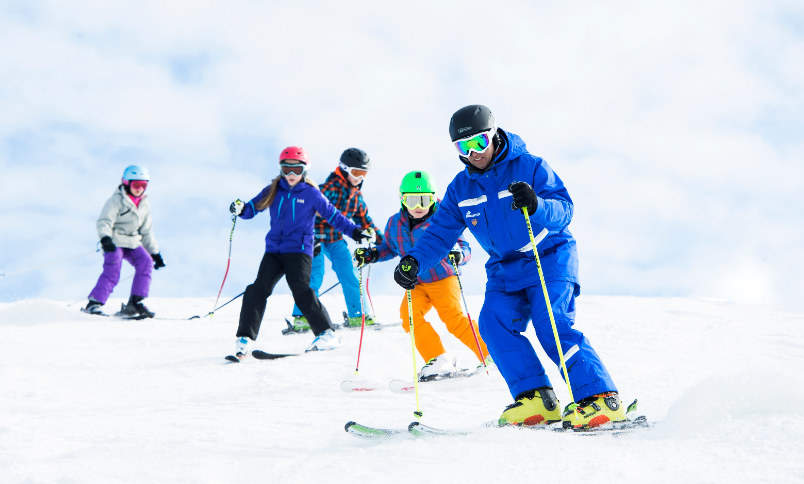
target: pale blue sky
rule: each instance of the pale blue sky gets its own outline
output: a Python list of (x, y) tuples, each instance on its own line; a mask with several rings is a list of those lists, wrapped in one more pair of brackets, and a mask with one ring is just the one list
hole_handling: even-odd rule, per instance
[[(545, 158), (564, 180), (576, 204), (572, 229), (579, 241), (582, 287), (585, 293), (711, 297), (798, 307), (804, 287), (798, 275), (803, 267), (802, 134), (804, 130), (804, 9), (799, 2), (617, 2), (613, 3), (513, 2), (492, 8), (488, 2), (414, 2), (395, 9), (372, 2), (232, 2), (223, 8), (212, 2), (34, 2), (0, 2), (0, 201), (3, 232), (0, 254), (0, 300), (40, 297), (83, 300), (101, 269), (93, 221), (129, 162), (149, 166), (156, 229), (168, 267), (154, 276), (153, 296), (214, 296), (225, 266), (229, 221), (226, 209), (232, 198), (253, 196), (274, 174), (278, 151), (288, 144), (301, 144), (312, 154), (314, 179), (322, 182), (345, 147), (358, 146), (370, 153), (376, 165), (364, 188), (373, 218), (381, 226), (399, 205), (394, 195), (403, 174), (414, 169), (430, 170), (443, 188), (461, 167), (446, 134), (450, 114), (470, 102), (490, 105), (502, 127), (523, 136), (531, 152)], [(268, 218), (238, 223), (228, 292), (236, 294), (255, 277)], [(464, 281), (471, 292), (481, 292), (485, 278), (478, 246)], [(375, 268), (372, 291), (393, 291), (390, 262)], [(127, 283), (115, 296), (127, 297)]]

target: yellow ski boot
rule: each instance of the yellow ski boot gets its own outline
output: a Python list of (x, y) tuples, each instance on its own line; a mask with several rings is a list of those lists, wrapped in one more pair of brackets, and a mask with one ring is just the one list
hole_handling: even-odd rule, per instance
[(602, 426), (610, 422), (618, 422), (626, 420), (626, 409), (623, 407), (617, 392), (610, 392), (602, 394), (596, 395), (583, 399), (576, 404), (569, 404), (564, 411), (562, 418), (563, 422), (563, 427), (567, 429), (588, 429)]
[(505, 409), (498, 421), (498, 425), (502, 426), (509, 425), (529, 426), (550, 424), (561, 420), (561, 414), (558, 400), (552, 388), (548, 387), (543, 387), (522, 393), (517, 396), (516, 401)]

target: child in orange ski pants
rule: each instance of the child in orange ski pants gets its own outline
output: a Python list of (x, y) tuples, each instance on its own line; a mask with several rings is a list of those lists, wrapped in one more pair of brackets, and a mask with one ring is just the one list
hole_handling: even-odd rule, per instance
[[(471, 250), (468, 242), (460, 235), (449, 254), (432, 268), (419, 274), (418, 284), (412, 291), (412, 298), (415, 344), (424, 361), (429, 363), (446, 352), (438, 334), (424, 316), (434, 307), (449, 331), (470, 349), (482, 363), (489, 354), (476, 326), (474, 331), (462, 309), (460, 298), (460, 288), (456, 274), (456, 267), (464, 264), (471, 258)], [(389, 218), (385, 228), (385, 238), (377, 247), (358, 248), (353, 255), (359, 266), (390, 259), (397, 256), (403, 257), (414, 247), (416, 240), (422, 236), (430, 225), (431, 218), (439, 208), (435, 188), (429, 174), (423, 171), (413, 171), (404, 176), (400, 188), (401, 209)], [(405, 296), (400, 307), (403, 328), (409, 333), (409, 322), (407, 296)]]
[[(478, 329), (473, 321), (474, 335), (469, 321), (461, 306), (460, 293), (457, 277), (453, 275), (443, 279), (432, 282), (418, 284), (411, 292), (412, 300), (415, 346), (425, 362), (445, 353), (445, 349), (439, 336), (425, 316), (430, 310), (434, 308), (450, 333), (456, 337), (482, 361), (489, 354), (485, 344), (480, 337)], [(407, 297), (405, 294), (400, 307), (400, 314), (404, 331), (409, 332), (409, 322)], [(478, 342), (483, 356), (478, 351)]]

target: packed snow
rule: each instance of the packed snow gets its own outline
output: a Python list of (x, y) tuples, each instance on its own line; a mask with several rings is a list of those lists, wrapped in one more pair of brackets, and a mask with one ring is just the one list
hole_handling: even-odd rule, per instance
[[(498, 372), (463, 379), (421, 384), (422, 422), (437, 427), (478, 429), (466, 436), (366, 441), (344, 432), (344, 424), (351, 419), (367, 425), (402, 428), (414, 419), (415, 395), (391, 393), (386, 384), (392, 379), (412, 379), (410, 338), (399, 326), (365, 332), (358, 376), (381, 386), (374, 392), (344, 393), (338, 386), (343, 379), (354, 377), (360, 330), (339, 330), (344, 345), (336, 350), (271, 361), (248, 360), (228, 365), (223, 356), (233, 351), (239, 300), (209, 318), (186, 320), (187, 316), (207, 314), (213, 299), (147, 299), (160, 320), (126, 321), (83, 314), (78, 309), (84, 303), (35, 299), (0, 304), (0, 483), (230, 482), (434, 482), (438, 483), (501, 482), (804, 482), (804, 375), (804, 316), (770, 308), (709, 300), (580, 296), (576, 326), (586, 333), (612, 374), (626, 404), (638, 397), (640, 410), (655, 426), (623, 435), (583, 435), (531, 430), (481, 428), (482, 423), (495, 419), (512, 400)], [(273, 352), (302, 352), (313, 335), (280, 335), (292, 303), (287, 295), (272, 296), (256, 347)], [(434, 312), (429, 315), (449, 351), (465, 366), (474, 365), (472, 354), (447, 333)], [(401, 294), (373, 298), (380, 321), (398, 321)], [(344, 305), (339, 292), (322, 297), (335, 321)], [(546, 365), (563, 406), (567, 401), (567, 390), (554, 366)], [(470, 296), (470, 306), (476, 318), (483, 296)], [(122, 300), (113, 298), (104, 309), (113, 312)]]

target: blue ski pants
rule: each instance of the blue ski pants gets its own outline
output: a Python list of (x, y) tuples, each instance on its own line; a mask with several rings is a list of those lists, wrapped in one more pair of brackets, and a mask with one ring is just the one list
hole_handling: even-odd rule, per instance
[[(360, 301), (360, 291), (358, 279), (352, 261), (352, 257), (346, 241), (342, 239), (332, 243), (323, 243), (321, 252), (313, 258), (311, 274), (310, 285), (317, 295), (323, 281), (325, 270), (324, 257), (328, 258), (340, 283), (346, 304), (348, 317), (360, 317), (362, 313)], [(301, 310), (294, 304), (293, 316), (301, 316)]]
[[(506, 382), (513, 397), (529, 390), (552, 385), (531, 343), (523, 334), (531, 320), (539, 342), (550, 359), (558, 366), (563, 377), (555, 339), (547, 311), (541, 284), (518, 291), (508, 292), (487, 289), (483, 307), (479, 316), (479, 330), (495, 363)], [(573, 327), (575, 315), (575, 298), (579, 293), (579, 286), (570, 282), (554, 281), (547, 284), (548, 292), (573, 394), (576, 401), (597, 394), (617, 390), (607, 370), (583, 333)]]

